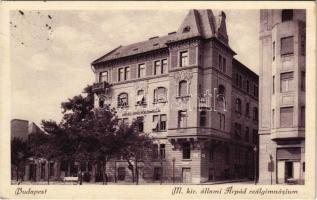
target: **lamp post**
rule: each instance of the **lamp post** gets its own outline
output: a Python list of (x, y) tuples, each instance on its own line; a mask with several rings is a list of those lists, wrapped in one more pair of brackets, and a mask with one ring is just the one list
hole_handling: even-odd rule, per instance
[(163, 182), (162, 178), (163, 180), (163, 164), (162, 155), (160, 156), (161, 158), (160, 157), (161, 170), (161, 174), (160, 181), (160, 185), (162, 185), (162, 180)]
[(172, 160), (173, 164), (172, 177), (173, 183), (175, 183), (175, 158), (174, 156)]
[(257, 169), (256, 171), (257, 165), (256, 166), (257, 160), (257, 154), (256, 156), (257, 152), (257, 149), (258, 151), (256, 144), (253, 149), (254, 151), (254, 183), (256, 186), (257, 181), (256, 177), (257, 178), (256, 174), (257, 176)]

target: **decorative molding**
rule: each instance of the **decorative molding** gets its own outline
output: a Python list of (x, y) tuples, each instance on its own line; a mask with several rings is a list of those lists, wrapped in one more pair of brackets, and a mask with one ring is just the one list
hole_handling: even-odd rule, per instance
[(178, 82), (182, 81), (180, 80), (185, 80), (189, 82), (190, 82), (191, 78), (192, 80), (193, 75), (192, 71), (186, 70), (188, 71), (181, 71), (175, 72), (173, 76), (174, 76), (174, 78), (178, 85)]

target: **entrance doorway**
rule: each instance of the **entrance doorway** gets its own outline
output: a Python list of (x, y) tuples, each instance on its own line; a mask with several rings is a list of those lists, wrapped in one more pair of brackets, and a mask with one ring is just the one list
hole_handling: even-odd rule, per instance
[(191, 183), (191, 169), (189, 168), (182, 168), (182, 177), (183, 183)]
[(300, 175), (300, 162), (298, 161), (293, 161), (288, 160), (284, 161), (278, 161), (277, 171), (278, 179), (278, 183), (294, 183), (298, 181), (299, 181)]

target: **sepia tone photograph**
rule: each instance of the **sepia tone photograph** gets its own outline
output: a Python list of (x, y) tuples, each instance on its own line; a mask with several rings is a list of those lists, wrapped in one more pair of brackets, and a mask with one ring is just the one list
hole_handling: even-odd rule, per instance
[[(140, 187), (145, 186), (157, 187), (170, 186), (171, 195), (194, 194), (254, 194), (247, 187), (260, 186), (259, 195), (297, 195), (296, 187), (305, 187), (309, 178), (305, 173), (307, 160), (306, 128), (306, 68), (307, 36), (306, 31), (307, 9), (294, 6), (266, 9), (232, 9), (208, 6), (193, 8), (167, 9), (70, 9), (16, 8), (8, 10), (7, 23), (8, 32), (10, 83), (9, 156), (8, 181), (16, 196), (30, 194), (45, 195), (51, 186), (60, 186), (81, 188), (88, 186), (107, 188), (114, 186)], [(269, 190), (265, 186), (279, 186), (284, 189)], [(213, 192), (213, 186), (223, 188)]]

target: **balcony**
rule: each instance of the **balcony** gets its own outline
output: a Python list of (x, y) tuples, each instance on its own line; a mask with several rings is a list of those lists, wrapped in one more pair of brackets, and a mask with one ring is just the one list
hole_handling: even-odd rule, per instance
[(109, 93), (110, 91), (110, 87), (111, 85), (107, 82), (96, 82), (98, 83), (94, 83), (92, 87), (92, 92), (95, 93), (99, 94), (102, 93)]

